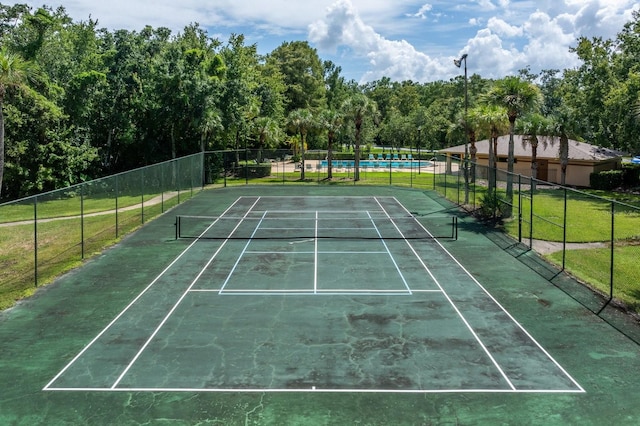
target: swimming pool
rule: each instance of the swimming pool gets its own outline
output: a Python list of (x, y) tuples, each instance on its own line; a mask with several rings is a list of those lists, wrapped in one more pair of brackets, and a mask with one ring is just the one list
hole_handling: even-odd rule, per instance
[[(391, 167), (392, 168), (411, 168), (428, 167), (433, 164), (425, 160), (420, 161), (414, 160), (393, 160), (390, 162), (386, 160), (375, 161), (369, 160), (360, 160), (360, 168), (364, 168), (383, 169)], [(332, 167), (341, 168), (354, 168), (355, 160), (332, 160)], [(322, 168), (325, 168), (329, 165), (327, 160), (322, 160), (320, 164)]]

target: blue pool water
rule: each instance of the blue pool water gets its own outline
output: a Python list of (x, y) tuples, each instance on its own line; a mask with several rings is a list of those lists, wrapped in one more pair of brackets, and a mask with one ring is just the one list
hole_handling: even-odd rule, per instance
[[(391, 168), (410, 168), (427, 167), (431, 166), (431, 162), (424, 160), (420, 161), (414, 160), (391, 160)], [(364, 160), (360, 160), (360, 168), (378, 168), (380, 169), (389, 168), (389, 161), (383, 160), (378, 161)], [(335, 167), (354, 168), (354, 160), (332, 160), (332, 166)], [(325, 168), (329, 165), (327, 160), (320, 161), (321, 167)]]

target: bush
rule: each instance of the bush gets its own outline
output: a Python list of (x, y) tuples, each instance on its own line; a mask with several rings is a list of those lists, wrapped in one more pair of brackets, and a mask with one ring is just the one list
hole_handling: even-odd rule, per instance
[(250, 163), (248, 164), (241, 164), (238, 168), (236, 172), (236, 176), (243, 178), (259, 178), (266, 177), (271, 175), (271, 163), (252, 164)]
[(623, 169), (623, 186), (627, 188), (634, 188), (640, 186), (640, 165), (634, 164), (624, 165), (622, 171)]
[(505, 210), (508, 206), (506, 198), (493, 191), (489, 191), (481, 197), (479, 209), (475, 212), (476, 216), (484, 220), (502, 219), (505, 215)]
[(593, 173), (590, 176), (590, 185), (592, 189), (601, 190), (612, 190), (619, 187), (623, 186), (624, 178), (624, 172), (621, 170), (609, 170), (601, 172)]

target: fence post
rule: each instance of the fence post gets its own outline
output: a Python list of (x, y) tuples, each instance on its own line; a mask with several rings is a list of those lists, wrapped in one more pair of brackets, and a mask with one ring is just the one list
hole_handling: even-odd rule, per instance
[(437, 172), (436, 168), (437, 166), (436, 161), (433, 161), (433, 189), (435, 192), (436, 188), (436, 172)]
[(534, 184), (535, 180), (531, 180), (530, 191), (530, 227), (529, 236), (530, 248), (534, 247), (533, 246), (533, 228), (534, 210), (533, 212), (534, 206), (534, 189), (535, 185)]
[[(522, 243), (522, 218), (523, 220), (522, 213), (522, 200), (521, 179), (522, 175), (518, 175), (518, 241)], [(513, 212), (513, 204), (511, 208)]]
[(457, 204), (460, 205), (461, 205), (460, 198), (460, 165), (463, 163), (459, 163), (458, 167), (457, 182), (456, 186), (457, 194)]
[(80, 188), (81, 197), (80, 202), (81, 200), (80, 207), (80, 216), (81, 236), (81, 259), (84, 259), (85, 255), (84, 236), (84, 185), (81, 185)]
[(193, 190), (194, 186), (193, 177), (193, 169), (194, 171), (193, 164), (193, 156), (191, 156), (189, 160), (191, 164), (189, 165), (191, 166), (190, 169), (191, 173), (190, 174), (190, 183), (191, 187), (190, 196), (192, 199), (193, 195)]
[(37, 196), (34, 196), (34, 281), (35, 287), (38, 287), (38, 240), (37, 233), (38, 235), (37, 226)]
[(566, 253), (567, 231), (567, 210), (568, 200), (567, 193), (567, 189), (565, 186), (564, 191), (564, 208), (563, 217), (563, 239), (562, 262), (562, 270), (565, 271), (566, 259)]
[(179, 163), (175, 158), (173, 161), (173, 165), (176, 171), (175, 176), (176, 174), (177, 195), (177, 204), (180, 204), (180, 170)]
[(610, 284), (609, 297), (605, 304), (601, 308), (597, 313), (598, 315), (609, 305), (613, 298), (614, 284), (614, 267), (615, 235), (615, 201), (611, 201), (611, 212), (610, 210), (611, 217), (611, 221), (610, 256)]
[(144, 223), (144, 187), (145, 189), (144, 180), (144, 168), (142, 168), (141, 171), (141, 222)]
[(164, 212), (164, 194), (165, 190), (164, 179), (164, 166), (162, 163), (160, 166), (160, 172), (161, 176), (160, 181), (161, 201), (161, 210), (163, 214)]
[(118, 176), (116, 173), (115, 178), (115, 222), (116, 238), (120, 237), (119, 236), (119, 231), (118, 210), (119, 189), (118, 184)]

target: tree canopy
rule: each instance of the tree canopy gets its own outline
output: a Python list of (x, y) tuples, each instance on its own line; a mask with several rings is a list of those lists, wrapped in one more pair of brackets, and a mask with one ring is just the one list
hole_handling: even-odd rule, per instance
[[(266, 55), (260, 55), (256, 45), (247, 45), (242, 34), (232, 34), (227, 41), (214, 38), (197, 24), (189, 24), (177, 34), (166, 28), (145, 27), (134, 31), (100, 29), (97, 20), (74, 21), (63, 8), (0, 5), (0, 125), (0, 199), (16, 198), (204, 150), (250, 147), (254, 149), (297, 146), (303, 149), (359, 150), (375, 144), (391, 147), (410, 146), (433, 149), (463, 144), (466, 136), (459, 125), (464, 107), (465, 81), (452, 66), (452, 79), (432, 82), (394, 81), (386, 77), (363, 84), (344, 79), (340, 65), (322, 59), (307, 41), (285, 42)], [(556, 135), (581, 139), (594, 144), (640, 155), (640, 12), (636, 11), (614, 40), (578, 38), (572, 50), (580, 60), (580, 66), (564, 70), (543, 70), (539, 75), (523, 69), (519, 75), (493, 80), (472, 73), (467, 80), (470, 116), (464, 118), (479, 137), (495, 137), (495, 133), (508, 131), (495, 111), (487, 106), (488, 99), (505, 107), (509, 118), (518, 117), (529, 109), (550, 119)], [(536, 96), (497, 99), (501, 90), (517, 82)], [(355, 104), (364, 98), (374, 107), (358, 118)], [(304, 111), (304, 133), (298, 124), (300, 111)], [(517, 102), (535, 99), (530, 105)]]

